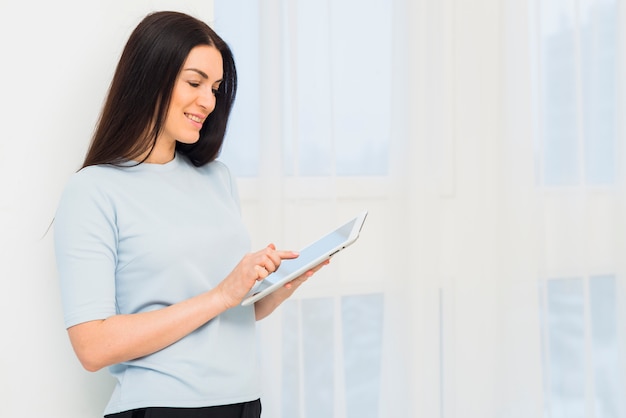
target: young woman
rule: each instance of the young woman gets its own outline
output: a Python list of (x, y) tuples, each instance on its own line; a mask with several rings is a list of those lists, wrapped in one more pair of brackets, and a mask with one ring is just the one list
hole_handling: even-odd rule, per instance
[(224, 41), (203, 22), (179, 12), (159, 12), (148, 15), (131, 34), (119, 62), (100, 119), (81, 170), (72, 176), (64, 191), (55, 218), (55, 246), (63, 300), (65, 324), (75, 353), (86, 370), (95, 371), (107, 366), (118, 381), (104, 414), (109, 417), (260, 417), (261, 405), (255, 342), (255, 321), (267, 316), (321, 265), (250, 307), (239, 304), (255, 283), (277, 269), (283, 259), (298, 257), (293, 251), (279, 251), (271, 244), (257, 252), (249, 252), (249, 237), (241, 219), (237, 190), (228, 168), (216, 159), (222, 144), (237, 85), (233, 55)]

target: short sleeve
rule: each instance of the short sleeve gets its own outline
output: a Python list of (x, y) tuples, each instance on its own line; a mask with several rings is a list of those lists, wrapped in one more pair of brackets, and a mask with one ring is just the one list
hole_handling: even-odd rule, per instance
[(86, 168), (71, 177), (61, 197), (54, 221), (54, 236), (55, 254), (59, 276), (65, 324), (67, 328), (80, 323), (109, 317), (116, 313), (115, 292), (115, 272), (117, 260), (117, 232), (114, 206), (105, 191), (106, 187), (98, 184), (97, 177), (90, 175), (90, 169)]

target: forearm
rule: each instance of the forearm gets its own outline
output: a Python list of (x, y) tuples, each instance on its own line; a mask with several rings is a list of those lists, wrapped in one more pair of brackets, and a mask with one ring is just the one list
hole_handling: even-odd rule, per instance
[(271, 314), (274, 310), (294, 293), (296, 289), (310, 277), (320, 267), (318, 266), (315, 270), (311, 270), (261, 299), (255, 303), (255, 317), (257, 321), (261, 320)]
[(255, 303), (255, 317), (257, 321), (261, 320), (269, 315), (281, 304), (294, 293), (297, 288), (303, 284), (306, 280), (324, 266), (329, 264), (330, 259), (328, 259), (305, 273), (304, 274), (288, 283), (283, 287), (266, 296)]
[(218, 287), (212, 290), (189, 299), (158, 310), (134, 314), (115, 315), (104, 320), (92, 321), (74, 326), (68, 329), (69, 336), (75, 351), (83, 367), (90, 371), (95, 371), (108, 366), (154, 353), (174, 343), (225, 311), (227, 307)]
[(287, 289), (281, 288), (259, 300), (254, 304), (255, 310), (255, 317), (257, 321), (261, 320), (268, 316), (293, 292), (289, 292), (289, 295), (281, 295)]

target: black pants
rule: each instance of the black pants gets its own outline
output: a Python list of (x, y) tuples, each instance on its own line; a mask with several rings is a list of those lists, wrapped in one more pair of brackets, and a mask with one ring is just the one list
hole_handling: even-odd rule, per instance
[(261, 414), (261, 403), (259, 399), (254, 401), (230, 405), (195, 408), (179, 408), (157, 407), (151, 407), (131, 410), (114, 414), (106, 415), (105, 418), (260, 418)]

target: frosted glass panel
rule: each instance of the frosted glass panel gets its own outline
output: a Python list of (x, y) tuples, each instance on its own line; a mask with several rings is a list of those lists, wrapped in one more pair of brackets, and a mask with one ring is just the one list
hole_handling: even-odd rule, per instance
[(336, 171), (338, 175), (385, 175), (387, 171), (391, 113), (392, 53), (392, 2), (385, 0), (343, 0), (330, 2), (333, 6), (331, 16), (332, 39), (333, 111), (333, 134), (335, 139)]
[(615, 128), (616, 122), (616, 92), (618, 87), (616, 80), (617, 29), (616, 18), (616, 6), (614, 1), (604, 1), (598, 3), (586, 12), (593, 15), (596, 20), (589, 20), (581, 26), (581, 60), (583, 95), (583, 114), (585, 145), (585, 163), (586, 179), (589, 184), (613, 184), (615, 175), (615, 161), (614, 157), (616, 134)]
[[(313, 417), (334, 417), (340, 405), (345, 405), (345, 415), (340, 413), (340, 418), (384, 418), (379, 415), (381, 385), (384, 298), (383, 294), (342, 295), (339, 305), (334, 297), (286, 301), (281, 307), (283, 316), (282, 331), (282, 418)], [(343, 359), (343, 386), (339, 387), (334, 383), (339, 381), (335, 367), (338, 354)], [(341, 316), (341, 344), (336, 340), (337, 322)]]
[(284, 170), (287, 175), (331, 175), (333, 171), (333, 141), (332, 122), (333, 110), (331, 105), (333, 89), (329, 48), (332, 44), (330, 23), (329, 19), (331, 2), (307, 0), (299, 0), (292, 3), (296, 13), (294, 45), (289, 48), (290, 53), (294, 54), (289, 61), (292, 67), (288, 69), (294, 73), (295, 86), (287, 85), (288, 96), (291, 100), (295, 128), (284, 139), (284, 149), (291, 151), (284, 154)]
[(320, 176), (333, 175), (383, 175), (387, 173), (390, 126), (391, 74), (392, 2), (380, 0), (339, 0), (331, 2), (321, 2), (313, 0), (298, 0), (295, 4), (297, 23), (296, 45), (289, 49), (296, 54), (296, 81), (294, 89), (288, 86), (288, 91), (295, 99), (295, 138), (285, 137), (285, 173), (289, 175)]
[(302, 317), (302, 330), (303, 362), (305, 413), (305, 417), (334, 417), (335, 388), (334, 383), (334, 320), (334, 301), (330, 298), (320, 298), (301, 301)]
[(614, 276), (600, 276), (591, 278), (589, 283), (594, 371), (595, 403), (595, 418), (617, 418), (625, 416), (620, 411), (624, 396), (623, 380), (620, 373), (621, 360), (617, 332), (618, 328), (617, 321), (616, 281)]
[(283, 314), (282, 320), (283, 324), (282, 351), (282, 417), (298, 417), (301, 405), (300, 388), (301, 370), (300, 363), (301, 360), (299, 339), (300, 331), (299, 311), (297, 301), (293, 300), (287, 300), (281, 307)]
[(372, 295), (362, 295), (346, 296), (342, 298), (342, 329), (345, 375), (345, 385), (347, 418), (379, 418), (380, 381), (383, 327), (383, 294), (374, 294)]
[(234, 56), (238, 74), (238, 88), (237, 95), (229, 123), (226, 137), (220, 157), (231, 169), (236, 176), (254, 177), (258, 175), (259, 171), (260, 139), (259, 76), (258, 36), (259, 30), (259, 2), (253, 2), (242, 0), (214, 0), (215, 16), (214, 28), (230, 47)]
[(540, 84), (543, 181), (545, 185), (560, 186), (585, 184), (594, 185), (608, 185), (614, 183), (615, 177), (616, 124), (617, 58), (617, 5), (615, 0), (568, 0), (557, 2), (538, 2), (541, 14), (540, 37)]
[(548, 374), (548, 386), (543, 388), (549, 410), (547, 417), (554, 418), (585, 418), (585, 346), (584, 293), (583, 280), (579, 278), (549, 280), (547, 287), (547, 305), (543, 317), (547, 326), (547, 360), (544, 372)]
[(541, 85), (543, 140), (543, 181), (549, 185), (572, 185), (578, 182), (578, 150), (577, 91), (576, 44), (575, 33), (576, 23), (572, 14), (568, 13), (570, 2), (540, 2), (542, 14), (542, 22)]
[[(592, 416), (596, 418), (624, 418), (624, 380), (621, 375), (624, 365), (618, 335), (618, 316), (617, 281), (614, 275), (592, 276), (587, 282), (589, 293), (585, 293), (585, 282), (582, 278), (556, 279), (548, 280), (545, 292), (546, 305), (542, 307), (541, 313), (544, 341), (544, 395), (546, 403), (546, 418), (586, 418)], [(588, 320), (588, 329), (585, 325)]]

